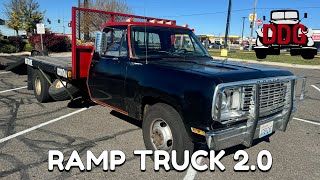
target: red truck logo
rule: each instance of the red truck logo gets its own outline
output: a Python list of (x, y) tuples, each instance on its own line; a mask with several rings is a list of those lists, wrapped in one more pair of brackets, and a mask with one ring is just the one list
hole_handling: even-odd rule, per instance
[[(262, 28), (256, 30), (257, 34), (257, 38), (255, 50), (257, 58), (260, 59), (265, 59), (269, 55), (280, 55), (280, 49), (289, 49), (291, 55), (301, 55), (305, 59), (313, 59), (316, 54), (317, 54), (317, 50), (314, 45), (313, 34), (313, 30), (300, 23), (301, 21), (299, 18), (299, 12), (296, 10), (276, 10), (271, 12), (271, 17), (270, 24), (264, 24)], [(307, 14), (305, 13), (303, 18), (307, 18)]]
[[(264, 45), (269, 45), (273, 44), (286, 45), (291, 43), (292, 42), (295, 44), (304, 45), (308, 44), (307, 43), (308, 34), (304, 33), (303, 32), (307, 32), (308, 28), (305, 26), (301, 24), (297, 24), (293, 26), (292, 31), (290, 26), (289, 25), (281, 24), (276, 27), (275, 25), (269, 24), (265, 24), (263, 27), (263, 41), (262, 41)], [(270, 30), (274, 33), (270, 39), (268, 36), (268, 31)], [(302, 33), (299, 33), (300, 30)]]

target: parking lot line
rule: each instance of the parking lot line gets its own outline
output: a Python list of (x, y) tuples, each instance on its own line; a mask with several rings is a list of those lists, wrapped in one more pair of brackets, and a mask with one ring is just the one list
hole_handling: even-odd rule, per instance
[(0, 72), (0, 74), (7, 74), (12, 72), (10, 71), (6, 71), (8, 72)]
[(4, 138), (0, 139), (0, 143), (2, 143), (9, 140), (21, 135), (22, 135), (29, 132), (37, 129), (50, 124), (66, 118), (68, 117), (76, 114), (86, 110), (90, 108), (83, 108), (81, 109), (80, 109), (71, 113), (67, 114), (52, 120), (42, 123), (27, 129), (17, 133), (11, 135)]
[(295, 118), (292, 119), (299, 121), (308, 123), (316, 125), (319, 125), (320, 127), (320, 123), (315, 122), (311, 121), (298, 118), (293, 117)]
[[(197, 173), (197, 171), (193, 168), (194, 167), (190, 164), (186, 174), (184, 178), (182, 179), (185, 180), (193, 180), (195, 177)], [(196, 163), (200, 165), (203, 158), (202, 156), (201, 156), (197, 158)]]
[(7, 90), (1, 91), (0, 90), (0, 94), (12, 91), (23, 89), (27, 88), (27, 86), (23, 86), (25, 87), (21, 87)]
[(318, 86), (312, 85), (311, 86), (320, 92), (320, 88), (316, 87)]

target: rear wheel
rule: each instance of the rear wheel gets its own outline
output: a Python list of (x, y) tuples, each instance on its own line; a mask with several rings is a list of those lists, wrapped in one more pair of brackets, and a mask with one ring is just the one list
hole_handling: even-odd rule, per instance
[(71, 84), (70, 83), (62, 82), (61, 81), (57, 79), (52, 84), (49, 89), (49, 93), (52, 98), (56, 101), (62, 101), (67, 100), (71, 98), (70, 95), (74, 97), (75, 96), (79, 93), (79, 89)]
[(142, 127), (143, 133), (144, 142), (147, 149), (152, 150), (164, 150), (170, 153), (173, 149), (177, 151), (177, 163), (181, 165), (184, 161), (184, 151), (187, 150), (191, 153), (193, 153), (195, 147), (194, 143), (190, 139), (184, 125), (182, 119), (177, 111), (169, 105), (161, 103), (159, 103), (150, 107), (147, 111), (144, 118)]
[(314, 55), (315, 56), (312, 52), (308, 51), (304, 51), (306, 52), (302, 52), (301, 55), (304, 59), (311, 60), (309, 59), (314, 59)]
[[(33, 76), (33, 84), (34, 94), (37, 100), (42, 103), (47, 102), (51, 99), (51, 98), (48, 91), (49, 90), (50, 84), (44, 76), (39, 70), (35, 70)], [(45, 74), (47, 78), (51, 81), (51, 79), (49, 75), (47, 74)]]

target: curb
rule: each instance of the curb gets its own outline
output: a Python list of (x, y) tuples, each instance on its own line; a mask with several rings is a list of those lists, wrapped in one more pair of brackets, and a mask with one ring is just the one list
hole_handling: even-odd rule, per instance
[[(307, 65), (291, 64), (275, 62), (269, 62), (263, 61), (251, 60), (241, 59), (231, 58), (227, 58), (228, 59), (227, 60), (231, 61), (244, 63), (248, 63), (264, 65), (278, 66), (294, 68), (307, 69), (320, 70), (320, 65)], [(217, 60), (226, 60), (224, 57), (213, 56), (211, 57)]]

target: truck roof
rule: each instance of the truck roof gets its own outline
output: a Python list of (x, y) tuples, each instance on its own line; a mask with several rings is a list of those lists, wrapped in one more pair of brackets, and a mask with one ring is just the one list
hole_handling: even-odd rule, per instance
[(188, 27), (184, 26), (173, 25), (167, 24), (154, 23), (148, 22), (109, 22), (104, 24), (104, 29), (105, 27), (116, 26), (140, 26), (155, 27), (159, 27), (176, 28), (190, 30)]

